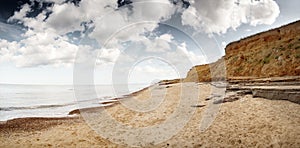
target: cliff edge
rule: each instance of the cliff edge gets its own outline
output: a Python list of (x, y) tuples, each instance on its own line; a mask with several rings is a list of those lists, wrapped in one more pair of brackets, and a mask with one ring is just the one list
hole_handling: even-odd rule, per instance
[[(294, 76), (300, 76), (300, 20), (290, 24), (264, 32), (256, 34), (232, 43), (228, 44), (225, 49), (225, 55), (221, 59), (216, 62), (209, 64), (203, 65), (199, 65), (192, 67), (184, 80), (186, 82), (200, 82), (211, 81), (213, 77), (213, 79), (219, 79), (222, 77), (222, 73), (227, 75), (223, 75), (228, 79), (241, 78), (264, 78), (271, 77)], [(226, 66), (226, 72), (220, 70), (225, 69), (221, 66)]]

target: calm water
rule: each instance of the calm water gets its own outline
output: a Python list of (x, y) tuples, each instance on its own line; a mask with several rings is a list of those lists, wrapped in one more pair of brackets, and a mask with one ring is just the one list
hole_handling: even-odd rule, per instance
[(114, 87), (110, 85), (98, 85), (94, 87), (82, 86), (79, 88), (76, 87), (76, 96), (73, 85), (24, 85), (4, 84), (0, 84), (0, 121), (23, 117), (62, 117), (67, 116), (68, 112), (72, 110), (80, 108), (101, 106), (98, 101), (105, 100), (127, 94), (131, 92), (136, 91), (143, 88), (147, 86), (146, 84), (137, 84), (128, 86), (129, 92), (125, 91), (117, 94), (115, 94)]

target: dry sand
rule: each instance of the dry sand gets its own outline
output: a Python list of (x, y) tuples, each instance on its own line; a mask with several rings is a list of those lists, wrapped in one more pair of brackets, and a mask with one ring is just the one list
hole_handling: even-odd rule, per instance
[[(173, 136), (166, 141), (156, 144), (157, 141), (141, 144), (136, 146), (153, 147), (231, 147), (300, 147), (300, 105), (288, 101), (276, 100), (269, 100), (261, 98), (254, 98), (250, 95), (245, 95), (240, 99), (232, 102), (228, 102), (220, 104), (220, 109), (214, 121), (208, 129), (202, 132), (199, 130), (200, 122), (204, 115), (203, 114), (207, 109), (212, 100), (204, 100), (211, 95), (211, 85), (191, 83), (188, 90), (197, 88), (201, 92), (197, 96), (197, 101), (184, 107), (195, 111), (188, 123)], [(90, 127), (85, 120), (87, 116), (95, 118), (99, 112), (103, 112), (103, 108), (97, 109), (87, 110), (80, 116), (72, 118), (55, 118), (57, 119), (40, 118), (16, 119), (0, 125), (0, 147), (130, 147), (124, 141), (111, 142), (112, 138), (102, 138), (94, 125)], [(111, 117), (123, 125), (132, 128), (138, 128), (158, 126), (166, 122), (169, 117), (176, 112), (180, 103), (180, 84), (169, 84), (171, 85), (155, 86), (135, 94), (136, 99), (140, 101), (149, 101), (152, 91), (157, 92), (152, 94), (156, 99), (155, 95), (164, 92), (160, 89), (166, 90), (166, 96), (163, 100), (148, 102), (150, 106), (159, 102), (159, 106), (147, 112), (138, 112), (128, 109), (122, 102), (105, 108), (105, 111), (111, 115)], [(114, 125), (106, 126), (107, 133), (115, 130)], [(98, 120), (105, 125), (105, 121)], [(138, 141), (138, 139), (131, 139), (131, 141)], [(166, 134), (169, 129), (165, 129)], [(199, 107), (191, 107), (199, 105)]]

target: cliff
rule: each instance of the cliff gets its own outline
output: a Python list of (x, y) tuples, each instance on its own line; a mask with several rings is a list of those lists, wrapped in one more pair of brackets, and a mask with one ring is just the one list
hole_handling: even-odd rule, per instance
[[(228, 44), (225, 49), (225, 55), (221, 59), (214, 63), (203, 65), (194, 66), (188, 73), (184, 81), (188, 82), (193, 81), (199, 82), (200, 81), (211, 81), (213, 77), (213, 79), (227, 78), (227, 79), (236, 78), (264, 78), (269, 77), (292, 76), (300, 76), (300, 21), (296, 21), (296, 22), (274, 29), (251, 36), (232, 43)], [(219, 71), (225, 68), (219, 68), (226, 65), (226, 72)], [(222, 73), (227, 75), (222, 76)]]

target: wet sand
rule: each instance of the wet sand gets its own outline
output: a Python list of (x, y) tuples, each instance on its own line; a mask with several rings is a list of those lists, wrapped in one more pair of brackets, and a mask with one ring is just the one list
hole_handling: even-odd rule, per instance
[[(213, 123), (203, 132), (199, 129), (201, 120), (213, 99), (208, 99), (212, 92), (211, 85), (203, 83), (199, 84), (194, 83), (189, 86), (188, 90), (195, 89), (200, 90), (195, 103), (187, 104), (186, 108), (195, 110), (185, 126), (167, 140), (160, 143), (152, 142), (138, 145), (138, 139), (132, 139), (136, 146), (151, 147), (230, 147), (300, 147), (300, 105), (288, 101), (280, 100), (269, 100), (261, 98), (253, 98), (252, 95), (244, 95), (238, 99), (231, 101), (221, 103), (218, 113)], [(165, 92), (165, 97), (156, 108), (146, 112), (138, 112), (131, 110), (122, 102), (103, 108), (84, 109), (79, 116), (68, 118), (34, 118), (16, 119), (0, 124), (0, 147), (131, 147), (127, 143), (108, 137), (104, 138), (90, 121), (86, 121), (92, 117), (92, 119), (99, 119), (97, 123), (105, 125), (105, 121), (97, 118), (98, 113), (105, 111), (119, 123), (132, 128), (139, 128), (155, 126), (165, 123), (175, 112), (181, 102), (180, 95), (181, 83), (166, 85), (154, 86), (134, 94), (136, 100), (143, 101), (149, 101), (150, 95), (156, 95), (153, 90), (158, 93)], [(105, 126), (106, 133), (115, 131), (116, 126)], [(172, 127), (165, 129), (166, 134)]]

